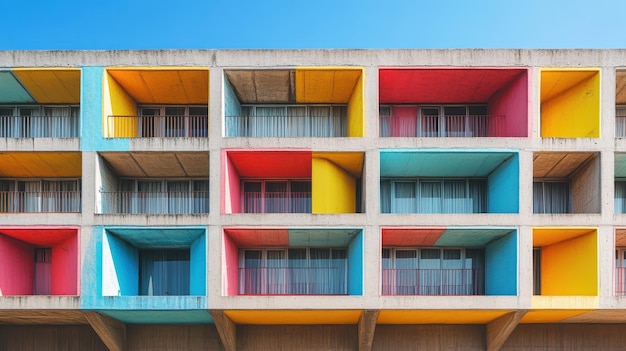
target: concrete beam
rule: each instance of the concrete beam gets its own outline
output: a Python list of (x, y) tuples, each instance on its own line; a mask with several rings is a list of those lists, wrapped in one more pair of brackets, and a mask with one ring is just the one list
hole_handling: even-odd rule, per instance
[(126, 326), (117, 320), (96, 312), (85, 312), (84, 314), (89, 323), (110, 351), (124, 351), (126, 343)]
[(369, 351), (371, 350), (374, 337), (377, 318), (379, 314), (379, 310), (364, 310), (358, 324), (358, 329), (359, 351)]
[(527, 311), (525, 310), (518, 310), (506, 314), (488, 323), (486, 327), (486, 339), (487, 351), (495, 351), (500, 350), (510, 335), (515, 329), (518, 324)]
[(211, 310), (210, 312), (213, 317), (215, 324), (217, 330), (223, 345), (225, 351), (236, 351), (236, 324), (225, 314), (223, 310)]

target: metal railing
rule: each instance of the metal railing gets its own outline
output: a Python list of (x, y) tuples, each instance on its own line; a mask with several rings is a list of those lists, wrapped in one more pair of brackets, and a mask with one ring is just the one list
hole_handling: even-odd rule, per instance
[(311, 213), (311, 192), (243, 192), (242, 213)]
[(347, 137), (347, 123), (345, 117), (337, 116), (225, 116), (226, 126), (226, 135), (229, 137)]
[(456, 295), (484, 295), (484, 271), (479, 269), (382, 269), (382, 295), (433, 295), (437, 296)]
[(260, 267), (256, 268), (239, 268), (239, 295), (347, 295), (347, 285), (346, 270), (338, 267)]
[(81, 191), (31, 191), (27, 192), (23, 191), (0, 191), (0, 212), (5, 213), (31, 213), (44, 212), (67, 213), (76, 213), (81, 211)]
[(616, 128), (615, 133), (615, 137), (618, 138), (626, 138), (626, 116), (616, 116), (615, 127)]
[(110, 116), (108, 118), (108, 126), (111, 138), (140, 138), (163, 137), (207, 137), (209, 120), (207, 115), (190, 115), (192, 116), (180, 115), (152, 116)]
[(120, 192), (101, 192), (102, 196), (103, 213), (108, 214), (198, 214), (209, 213), (209, 191), (181, 191), (159, 192)]
[(409, 117), (387, 116), (380, 115), (380, 137), (497, 137), (502, 135), (504, 120), (505, 116), (501, 115), (458, 115)]
[(75, 138), (79, 137), (79, 116), (0, 116), (0, 137), (9, 138)]

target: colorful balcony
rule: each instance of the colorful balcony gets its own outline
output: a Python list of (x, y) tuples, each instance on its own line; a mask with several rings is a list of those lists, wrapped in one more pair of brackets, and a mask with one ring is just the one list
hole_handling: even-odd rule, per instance
[(127, 323), (204, 323), (212, 321), (207, 309), (206, 291), (207, 287), (207, 256), (206, 227), (94, 227), (94, 239), (83, 269), (90, 273), (83, 281), (81, 308), (101, 312)]
[(590, 213), (600, 213), (600, 159), (598, 153), (578, 152), (565, 153), (561, 152), (536, 152), (533, 158), (533, 212), (539, 214)]
[(72, 227), (0, 227), (0, 296), (45, 295), (78, 295), (79, 288), (79, 257), (78, 228)]
[(224, 235), (226, 262), (226, 284), (224, 288), (227, 295), (362, 295), (362, 237), (361, 230), (353, 229), (261, 229), (225, 228)]
[(81, 154), (76, 152), (9, 152), (0, 154), (0, 207), (0, 213), (40, 213), (44, 212), (65, 213), (77, 213), (81, 211), (81, 181), (82, 165)]
[(615, 295), (620, 296), (626, 296), (626, 229), (622, 228), (618, 228), (615, 232), (615, 274), (614, 278), (615, 286)]
[(380, 137), (528, 137), (528, 74), (526, 69), (509, 68), (384, 68), (379, 71), (379, 117), (380, 121), (379, 132)]
[(302, 68), (279, 70), (225, 70), (224, 90), (225, 100), (225, 136), (230, 137), (362, 137), (364, 120), (363, 95), (363, 72), (361, 68), (347, 67), (302, 67)]
[(111, 214), (204, 214), (209, 213), (209, 162), (207, 153), (191, 152), (170, 153), (166, 152), (107, 152), (99, 154), (98, 163), (98, 188), (96, 213)]
[(209, 73), (207, 68), (154, 68), (146, 67), (134, 68), (108, 68), (105, 73), (103, 97), (103, 105), (105, 120), (104, 136), (108, 138), (181, 138), (208, 137), (208, 101)]
[(549, 296), (598, 296), (598, 246), (597, 229), (593, 228), (533, 228), (533, 244), (534, 250), (533, 257), (534, 295)]
[(79, 128), (80, 112), (80, 89), (81, 73), (80, 69), (66, 68), (52, 68), (48, 69), (34, 68), (15, 68), (9, 71), (0, 71), (0, 138), (78, 138), (80, 134)]
[(460, 295), (517, 295), (518, 277), (517, 258), (517, 230), (508, 228), (382, 228), (382, 295), (426, 295), (437, 296)]
[(383, 150), (380, 154), (380, 213), (517, 213), (519, 209), (519, 163), (517, 153), (486, 150)]
[(617, 70), (615, 80), (616, 78), (616, 96), (615, 101), (616, 105), (615, 120), (615, 138), (626, 138), (626, 71), (622, 70)]
[(223, 151), (222, 156), (222, 213), (355, 213), (361, 210), (361, 175), (363, 167), (363, 154), (354, 152), (312, 152), (308, 150), (236, 150), (232, 149)]
[(540, 103), (541, 117), (541, 138), (600, 138), (600, 73), (598, 69), (554, 69), (541, 69)]

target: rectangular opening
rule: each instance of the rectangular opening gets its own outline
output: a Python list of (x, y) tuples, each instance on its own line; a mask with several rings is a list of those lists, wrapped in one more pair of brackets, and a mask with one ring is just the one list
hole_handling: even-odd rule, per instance
[(242, 183), (242, 197), (241, 201), (244, 207), (244, 213), (311, 213), (311, 181), (307, 180), (244, 180)]

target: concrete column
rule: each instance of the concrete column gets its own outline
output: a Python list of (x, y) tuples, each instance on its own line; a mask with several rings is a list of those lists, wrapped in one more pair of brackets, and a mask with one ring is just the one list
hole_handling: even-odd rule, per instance
[(126, 346), (126, 328), (124, 324), (112, 318), (96, 312), (84, 312), (85, 317), (89, 322), (92, 327), (110, 351), (124, 351)]
[(223, 310), (211, 310), (211, 315), (212, 315), (219, 335), (225, 350), (228, 351), (236, 351), (236, 324), (227, 316), (225, 314)]
[(521, 310), (515, 311), (502, 316), (487, 324), (486, 329), (486, 335), (487, 351), (496, 351), (501, 349), (509, 336), (515, 329), (524, 315), (526, 314), (527, 310)]
[(364, 310), (359, 320), (358, 327), (359, 351), (369, 351), (371, 350), (374, 337), (377, 318), (379, 314), (379, 310)]

